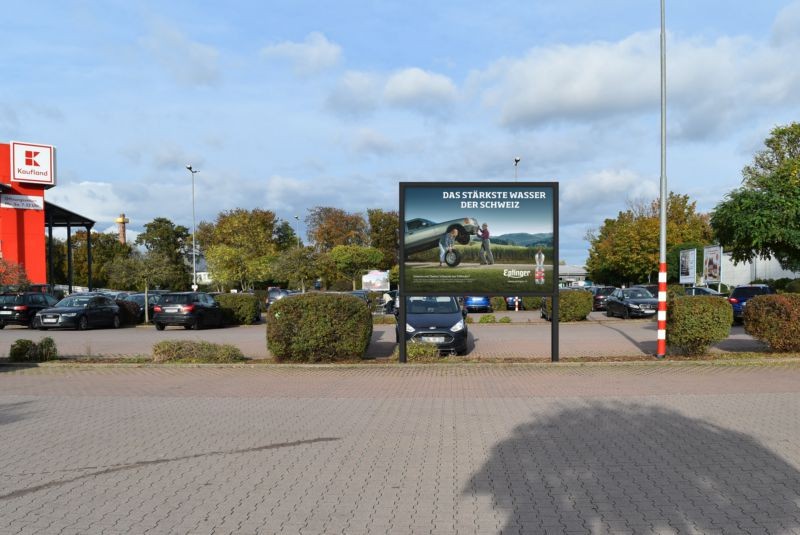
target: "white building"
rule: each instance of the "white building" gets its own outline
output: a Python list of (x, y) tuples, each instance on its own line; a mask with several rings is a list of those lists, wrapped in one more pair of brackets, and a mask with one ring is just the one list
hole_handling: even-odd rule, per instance
[(800, 272), (793, 272), (782, 269), (778, 261), (773, 258), (768, 260), (757, 258), (750, 262), (741, 262), (737, 265), (734, 265), (730, 253), (723, 253), (721, 265), (721, 282), (726, 285), (733, 287), (739, 285), (748, 284), (754, 280), (759, 279), (766, 280), (770, 279), (791, 278), (800, 278)]

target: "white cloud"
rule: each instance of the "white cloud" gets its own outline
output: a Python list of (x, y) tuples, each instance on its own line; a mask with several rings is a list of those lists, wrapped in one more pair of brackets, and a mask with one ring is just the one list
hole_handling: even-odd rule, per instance
[(375, 76), (368, 73), (351, 71), (344, 74), (326, 101), (326, 107), (334, 112), (357, 115), (372, 111), (377, 108), (380, 101), (381, 81)]
[(566, 224), (595, 222), (604, 217), (614, 217), (619, 210), (625, 210), (628, 203), (642, 200), (649, 202), (659, 196), (659, 183), (657, 179), (645, 177), (629, 169), (606, 169), (589, 173), (576, 179), (561, 181), (559, 190), (561, 206), (560, 210), (561, 220)]
[(457, 96), (457, 90), (450, 78), (440, 74), (428, 72), (418, 68), (407, 68), (391, 75), (386, 82), (383, 93), (386, 103), (396, 106), (413, 109), (425, 112), (437, 112), (453, 103)]
[(352, 145), (352, 149), (358, 153), (376, 155), (382, 155), (392, 152), (394, 146), (390, 139), (381, 133), (371, 128), (361, 128), (355, 134)]
[(142, 40), (142, 44), (151, 51), (155, 58), (179, 84), (191, 86), (215, 85), (219, 80), (220, 76), (218, 63), (219, 53), (214, 47), (192, 41), (172, 26), (162, 21), (155, 21), (152, 25), (151, 34)]
[(261, 55), (267, 58), (285, 59), (293, 63), (296, 74), (305, 75), (314, 74), (335, 66), (339, 63), (342, 54), (340, 46), (328, 40), (322, 33), (312, 32), (306, 38), (304, 42), (295, 42), (287, 41), (262, 47)]
[(795, 1), (783, 8), (777, 15), (772, 28), (772, 41), (779, 46), (789, 44), (800, 40), (800, 33), (797, 32), (800, 25), (800, 1)]

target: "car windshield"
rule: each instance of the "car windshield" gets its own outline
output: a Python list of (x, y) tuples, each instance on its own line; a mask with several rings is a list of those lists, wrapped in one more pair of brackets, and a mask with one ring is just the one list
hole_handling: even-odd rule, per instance
[(21, 295), (5, 294), (7, 295), (0, 295), (0, 305), (7, 304), (7, 305), (18, 304), (22, 304), (24, 299), (25, 298)]
[(735, 288), (732, 293), (731, 296), (739, 299), (744, 298), (748, 299), (754, 296), (764, 294), (768, 292), (767, 288), (761, 287), (742, 287), (738, 288)]
[(57, 307), (85, 307), (88, 305), (92, 298), (91, 296), (72, 296), (64, 298), (55, 305)]
[(192, 302), (192, 296), (189, 294), (166, 294), (161, 297), (160, 304), (188, 304)]
[(625, 298), (635, 299), (642, 298), (652, 298), (653, 296), (645, 289), (639, 288), (635, 288), (637, 289), (632, 289), (624, 291), (623, 294)]
[(454, 298), (446, 296), (440, 296), (436, 297), (411, 297), (407, 298), (408, 310), (408, 314), (446, 314), (459, 312), (459, 307)]
[(598, 288), (596, 291), (596, 295), (601, 296), (607, 296), (611, 294), (615, 289), (614, 287), (604, 287), (602, 288)]

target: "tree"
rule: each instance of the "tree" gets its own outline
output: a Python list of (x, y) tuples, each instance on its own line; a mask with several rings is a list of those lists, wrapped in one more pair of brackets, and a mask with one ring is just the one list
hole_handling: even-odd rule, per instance
[(164, 285), (175, 290), (182, 290), (188, 288), (191, 283), (191, 263), (190, 234), (186, 227), (172, 223), (169, 219), (160, 217), (144, 225), (145, 231), (138, 236), (135, 243), (144, 246), (148, 252), (165, 264), (165, 272), (170, 274), (169, 280), (164, 281)]
[[(107, 267), (107, 271), (111, 287), (134, 289), (144, 291), (146, 295), (150, 289), (161, 287), (170, 287), (172, 282), (181, 278), (185, 273), (176, 265), (167, 261), (160, 253), (152, 251), (142, 252), (135, 250), (128, 257), (116, 257)], [(149, 321), (149, 309), (145, 307), (145, 321)]]
[(280, 251), (285, 251), (302, 246), (300, 245), (299, 238), (288, 221), (281, 221), (275, 228), (273, 235), (273, 239), (277, 249)]
[(275, 279), (288, 282), (293, 287), (300, 287), (301, 291), (305, 292), (310, 283), (322, 274), (318, 262), (319, 254), (315, 252), (313, 247), (296, 247), (285, 252), (277, 259), (272, 267), (272, 274)]
[(27, 287), (30, 283), (23, 265), (0, 258), (0, 285), (7, 285), (19, 287)]
[[(66, 283), (68, 280), (66, 268), (67, 264), (66, 257), (66, 242), (53, 236), (52, 249), (52, 280), (47, 281), (51, 284)], [(50, 256), (51, 250), (46, 240), (45, 252), (46, 256), (46, 265), (51, 266), (51, 260)]]
[[(132, 248), (128, 245), (120, 243), (117, 234), (91, 232), (92, 274), (92, 286), (96, 288), (113, 287), (110, 283), (107, 268), (116, 258), (130, 256)], [(78, 231), (71, 237), (73, 274), (74, 283), (83, 286), (88, 286), (88, 244), (87, 239), (88, 235), (86, 231)], [(66, 242), (62, 242), (64, 260), (66, 261)]]
[(785, 270), (800, 270), (800, 123), (793, 123), (787, 126), (776, 127), (765, 141), (766, 149), (755, 155), (753, 164), (743, 168), (743, 186), (728, 193), (723, 201), (716, 206), (711, 218), (711, 225), (720, 244), (731, 256), (734, 262), (751, 261), (757, 257), (776, 258)]
[(381, 251), (383, 258), (381, 262), (378, 266), (378, 269), (387, 270), (398, 263), (399, 235), (399, 219), (396, 211), (384, 211), (380, 209), (371, 209), (367, 210), (369, 226), (369, 242), (371, 246)]
[[(593, 281), (594, 280), (616, 285), (654, 280), (658, 273), (660, 224), (659, 219), (659, 203), (657, 199), (649, 203), (638, 203), (619, 213), (616, 219), (606, 219), (598, 231), (590, 231), (585, 238), (591, 243), (587, 268)], [(711, 242), (711, 232), (708, 215), (696, 213), (696, 202), (690, 202), (688, 195), (681, 195), (670, 192), (667, 205), (667, 244), (668, 248), (676, 244), (692, 242), (706, 244)]]
[(364, 245), (368, 243), (367, 224), (362, 215), (358, 214), (350, 214), (339, 208), (317, 206), (309, 210), (309, 214), (305, 220), (308, 227), (308, 238), (313, 241), (318, 252), (329, 251), (339, 245)]
[(364, 271), (375, 268), (383, 259), (383, 255), (380, 250), (370, 247), (364, 247), (352, 245), (339, 245), (330, 250), (330, 256), (340, 274), (352, 282), (353, 290), (357, 290), (357, 283)]

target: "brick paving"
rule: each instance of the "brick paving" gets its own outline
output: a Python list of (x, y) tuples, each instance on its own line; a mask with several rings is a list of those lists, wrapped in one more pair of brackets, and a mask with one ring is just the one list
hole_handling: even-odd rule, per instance
[(709, 364), (369, 366), (339, 367), (253, 366), (231, 367), (0, 367), (0, 534), (21, 533), (354, 533), (800, 533), (800, 362), (779, 361), (759, 366)]

